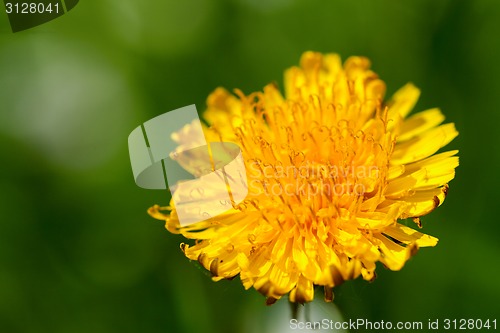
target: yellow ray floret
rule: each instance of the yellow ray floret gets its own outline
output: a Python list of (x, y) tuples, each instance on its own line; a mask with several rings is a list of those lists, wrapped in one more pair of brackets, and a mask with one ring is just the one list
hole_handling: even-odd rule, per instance
[(400, 270), (418, 248), (437, 245), (437, 239), (400, 224), (401, 219), (412, 218), (420, 227), (420, 217), (429, 213), (443, 203), (459, 162), (456, 150), (433, 155), (459, 134), (452, 123), (441, 125), (445, 118), (439, 109), (432, 109), (409, 116), (421, 92), (410, 83), (395, 93), (388, 102), (384, 102), (385, 84), (370, 68), (369, 60), (362, 57), (349, 57), (343, 65), (338, 55), (307, 52), (302, 55), (299, 67), (292, 67), (285, 72), (285, 96), (272, 83), (261, 91), (246, 95), (236, 89), (234, 95), (219, 87), (207, 98), (208, 107), (203, 116), (209, 125), (204, 130), (209, 141), (234, 142), (241, 147), (247, 173), (248, 194), (245, 200), (222, 215), (181, 228), (173, 203), (168, 207), (153, 206), (148, 212), (155, 218), (166, 221), (166, 229), (197, 241), (192, 245), (182, 244), (181, 248), (189, 259), (196, 260), (212, 273), (214, 280), (231, 279), (238, 275), (246, 289), (253, 287), (266, 296), (270, 304), (287, 294), (291, 302), (309, 302), (314, 298), (314, 285), (325, 286), (325, 300), (332, 301), (332, 288), (347, 280), (361, 276), (366, 280), (373, 280), (377, 261), (392, 270)]

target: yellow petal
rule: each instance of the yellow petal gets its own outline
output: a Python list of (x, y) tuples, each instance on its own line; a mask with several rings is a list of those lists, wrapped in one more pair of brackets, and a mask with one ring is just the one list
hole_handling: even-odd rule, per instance
[(420, 90), (410, 83), (408, 83), (397, 91), (393, 96), (392, 99), (388, 104), (389, 108), (388, 113), (388, 127), (390, 128), (403, 119), (409, 114), (417, 102), (420, 95)]
[(455, 169), (458, 165), (458, 157), (451, 157), (458, 153), (458, 150), (453, 150), (434, 155), (418, 162), (406, 164), (405, 169), (405, 174), (410, 174), (415, 172), (423, 168), (427, 169), (427, 175), (431, 177), (433, 176), (446, 174)]
[(296, 286), (290, 293), (289, 297), (291, 302), (303, 303), (312, 301), (314, 297), (314, 291), (312, 282), (302, 276), (300, 276)]
[(428, 110), (416, 114), (410, 117), (403, 122), (400, 129), (400, 132), (397, 139), (399, 143), (400, 142), (406, 141), (425, 132), (426, 131), (442, 123), (445, 118), (439, 109), (436, 108)]
[(449, 123), (428, 131), (408, 141), (402, 143), (396, 144), (393, 154), (391, 157), (391, 165), (396, 165), (405, 164), (421, 160), (435, 153), (441, 148), (453, 140), (458, 134), (453, 123)]
[(416, 192), (400, 199), (406, 206), (403, 212), (402, 218), (411, 217), (416, 217), (425, 215), (429, 213), (442, 204), (446, 196), (447, 187), (437, 188), (437, 189), (417, 191)]
[(404, 173), (405, 171), (405, 165), (393, 165), (389, 167), (387, 174), (387, 180), (389, 181), (394, 179), (398, 177)]
[(389, 227), (384, 230), (384, 234), (385, 234), (405, 244), (415, 243), (420, 247), (436, 246), (438, 240), (437, 238), (421, 233), (411, 228), (402, 225), (398, 223), (398, 224)]
[(397, 271), (401, 269), (404, 265), (411, 255), (410, 251), (406, 248), (397, 244), (390, 240), (386, 237), (382, 235), (377, 235), (376, 238), (380, 241), (378, 245), (382, 253), (381, 262), (385, 264), (389, 269)]

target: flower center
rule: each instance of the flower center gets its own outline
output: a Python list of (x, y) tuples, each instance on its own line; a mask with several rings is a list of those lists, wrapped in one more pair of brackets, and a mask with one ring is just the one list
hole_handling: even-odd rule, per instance
[(372, 103), (358, 104), (351, 105), (348, 113), (340, 106), (336, 108), (332, 105), (322, 109), (318, 99), (311, 98), (309, 103), (286, 102), (278, 107), (264, 109), (258, 101), (253, 106), (258, 116), (253, 119), (243, 119), (238, 136), (246, 160), (249, 183), (249, 198), (260, 211), (279, 221), (291, 220), (301, 224), (310, 225), (327, 216), (329, 221), (336, 218), (348, 219), (360, 211), (373, 211), (382, 200), (382, 195), (386, 182), (389, 159), (392, 152), (394, 139), (391, 134), (387, 131), (380, 107)]

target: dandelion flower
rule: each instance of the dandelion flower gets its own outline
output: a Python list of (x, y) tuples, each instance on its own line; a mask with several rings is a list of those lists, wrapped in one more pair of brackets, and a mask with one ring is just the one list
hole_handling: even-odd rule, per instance
[(343, 65), (338, 55), (307, 52), (302, 55), (299, 67), (292, 67), (285, 72), (283, 95), (275, 84), (266, 85), (262, 91), (246, 95), (236, 89), (234, 95), (219, 87), (209, 96), (203, 117), (209, 125), (203, 129), (209, 141), (233, 142), (241, 147), (248, 178), (248, 195), (244, 201), (223, 214), (189, 226), (180, 226), (173, 203), (167, 207), (152, 206), (149, 215), (166, 222), (168, 231), (196, 240), (193, 245), (181, 244), (181, 248), (187, 258), (198, 261), (213, 274), (213, 280), (231, 279), (238, 275), (246, 289), (253, 287), (267, 297), (269, 305), (287, 294), (291, 302), (302, 303), (313, 301), (315, 286), (324, 286), (326, 302), (333, 299), (332, 288), (347, 280), (359, 277), (369, 281), (374, 280), (377, 261), (393, 271), (400, 270), (419, 247), (435, 246), (438, 240), (400, 223), (410, 217), (421, 228), (420, 217), (431, 212), (443, 203), (458, 163), (457, 150), (435, 154), (458, 135), (453, 123), (441, 125), (445, 118), (439, 109), (431, 109), (408, 116), (421, 93), (414, 85), (407, 84), (395, 93), (389, 101), (384, 100), (386, 85), (370, 68), (369, 60), (362, 57), (349, 57)]

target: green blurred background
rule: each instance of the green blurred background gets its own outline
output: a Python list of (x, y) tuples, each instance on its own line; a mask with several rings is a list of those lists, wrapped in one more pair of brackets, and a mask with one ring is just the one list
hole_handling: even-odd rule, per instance
[(283, 69), (298, 63), (302, 51), (339, 52), (344, 59), (350, 55), (368, 55), (374, 68), (387, 83), (389, 95), (410, 80), (423, 90), (417, 109), (441, 107), (449, 121), (455, 122), (461, 135), (446, 148), (460, 150), (460, 166), (445, 204), (423, 220), (425, 232), (441, 238), (437, 248), (423, 249), (398, 273), (379, 268), (376, 282), (352, 281), (335, 290), (335, 301), (344, 317), (391, 321), (465, 318), (500, 319), (499, 217), (495, 210), (499, 197), (499, 160), (500, 24), (500, 2), (496, 0), (334, 1), (239, 0), (197, 1), (82, 0), (71, 12), (45, 25), (15, 34), (11, 33), (5, 13), (0, 12), (0, 151), (1, 155), (0, 200), (0, 333), (33, 332), (67, 333), (134, 332), (246, 332), (275, 310), (264, 306), (264, 298), (253, 290), (244, 291), (238, 279), (213, 283), (204, 271), (183, 257), (178, 245), (184, 238), (169, 234), (160, 222), (148, 217), (146, 210), (151, 204), (167, 204), (166, 192), (142, 190), (134, 185), (127, 150), (127, 137), (131, 130), (146, 120), (170, 110), (194, 103), (202, 111), (207, 95), (218, 86), (254, 91), (275, 80), (282, 86)]

